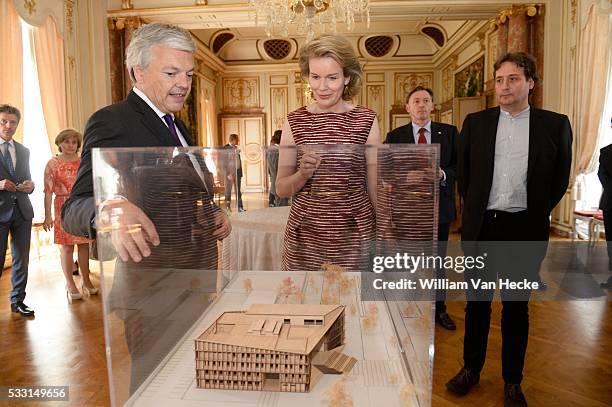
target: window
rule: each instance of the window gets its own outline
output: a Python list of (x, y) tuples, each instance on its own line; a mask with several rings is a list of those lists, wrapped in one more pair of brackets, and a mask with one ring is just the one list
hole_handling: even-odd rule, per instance
[(21, 20), (23, 52), (23, 84), (24, 106), (22, 117), (23, 144), (30, 149), (30, 170), (35, 187), (34, 191), (30, 197), (34, 210), (35, 217), (32, 222), (41, 222), (44, 218), (44, 170), (47, 162), (52, 156), (43, 113), (37, 67), (34, 51), (33, 27)]

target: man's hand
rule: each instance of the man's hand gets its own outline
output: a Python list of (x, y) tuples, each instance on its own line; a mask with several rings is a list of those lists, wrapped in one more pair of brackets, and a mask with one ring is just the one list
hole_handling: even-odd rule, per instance
[(219, 240), (223, 240), (225, 238), (230, 235), (231, 229), (231, 224), (228, 217), (226, 213), (222, 211), (216, 211), (214, 217), (215, 215), (215, 226), (216, 228), (212, 235)]
[(442, 170), (440, 166), (438, 169), (438, 178), (441, 182), (444, 178), (445, 174), (443, 170)]
[(19, 192), (23, 192), (29, 194), (34, 190), (34, 184), (31, 180), (27, 180), (17, 185), (16, 186), (16, 190)]
[(98, 233), (110, 230), (111, 234), (111, 240), (116, 251), (120, 258), (124, 261), (132, 260), (139, 263), (143, 257), (147, 257), (151, 255), (150, 244), (157, 247), (160, 243), (159, 236), (153, 223), (148, 217), (140, 208), (126, 200), (120, 199), (104, 202), (101, 209), (97, 226)]
[(0, 181), (0, 190), (4, 190), (12, 192), (15, 192), (16, 190), (16, 186), (12, 181), (8, 179), (5, 179)]

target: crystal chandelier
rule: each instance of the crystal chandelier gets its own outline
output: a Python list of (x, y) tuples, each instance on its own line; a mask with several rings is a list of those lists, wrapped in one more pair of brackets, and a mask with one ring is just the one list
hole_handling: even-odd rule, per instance
[(259, 19), (265, 20), (266, 32), (267, 36), (278, 35), (287, 37), (289, 33), (289, 25), (294, 26), (299, 34), (305, 34), (308, 42), (315, 37), (315, 27), (319, 33), (330, 31), (335, 34), (337, 23), (345, 22), (349, 31), (354, 28), (356, 15), (360, 15), (363, 22), (365, 16), (368, 29), (370, 24), (369, 0), (249, 0), (250, 5), (256, 9), (256, 24), (259, 25)]

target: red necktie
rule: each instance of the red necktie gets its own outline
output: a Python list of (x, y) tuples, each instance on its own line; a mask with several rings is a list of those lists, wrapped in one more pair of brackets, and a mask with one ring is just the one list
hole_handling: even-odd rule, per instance
[(419, 130), (419, 133), (418, 144), (427, 144), (427, 140), (425, 136), (425, 130), (422, 126)]

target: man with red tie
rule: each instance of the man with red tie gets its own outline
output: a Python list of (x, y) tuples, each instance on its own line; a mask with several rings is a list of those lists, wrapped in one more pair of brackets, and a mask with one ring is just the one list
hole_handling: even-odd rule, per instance
[[(384, 143), (390, 143), (430, 144), (435, 143), (440, 144), (440, 167), (438, 172), (440, 189), (439, 197), (438, 254), (442, 257), (446, 256), (446, 244), (449, 234), (450, 224), (455, 218), (456, 214), (454, 202), (454, 189), (456, 162), (456, 143), (458, 132), (456, 126), (431, 121), (430, 116), (434, 108), (432, 90), (422, 86), (416, 86), (408, 95), (406, 102), (406, 110), (411, 116), (411, 123), (400, 127), (388, 133)], [(441, 290), (436, 293), (436, 322), (446, 329), (455, 330), (456, 326), (446, 311), (444, 300), (446, 294)], [(440, 269), (435, 271), (438, 279), (445, 279), (445, 269)]]

